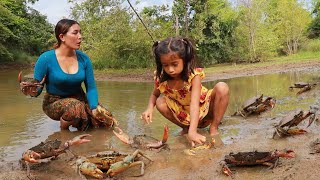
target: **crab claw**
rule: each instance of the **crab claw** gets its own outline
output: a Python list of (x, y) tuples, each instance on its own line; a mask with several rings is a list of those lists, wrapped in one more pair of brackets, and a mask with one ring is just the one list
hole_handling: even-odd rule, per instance
[(165, 143), (166, 142), (168, 138), (169, 128), (167, 124), (165, 125), (164, 126), (164, 131), (163, 136), (162, 143)]
[(22, 71), (20, 71), (18, 75), (18, 80), (20, 84), (22, 80), (22, 79), (21, 75), (22, 77)]
[(68, 145), (64, 144), (67, 146), (78, 145), (92, 141), (88, 139), (86, 139), (84, 138), (91, 137), (91, 135), (89, 134), (82, 134), (84, 135), (80, 135), (75, 137), (70, 141), (66, 142), (67, 144)]
[(104, 178), (104, 173), (99, 169), (98, 168), (94, 163), (88, 162), (84, 162), (80, 165), (79, 169), (81, 173), (95, 178), (100, 179)]
[(222, 168), (222, 170), (223, 174), (224, 174), (228, 176), (232, 176), (233, 174), (231, 170), (230, 170), (228, 166), (224, 165)]
[(101, 122), (104, 122), (110, 124), (111, 128), (113, 126), (118, 126), (119, 124), (119, 123), (113, 116), (111, 112), (101, 105), (99, 104), (97, 107), (97, 111), (98, 113), (94, 115), (97, 120)]
[(23, 153), (22, 158), (23, 160), (31, 163), (38, 163), (38, 161), (39, 160), (36, 160), (41, 158), (41, 155), (40, 154), (35, 152), (31, 150), (27, 150), (27, 151)]
[(316, 114), (319, 109), (319, 107), (317, 106), (310, 106), (310, 111), (309, 112), (311, 115), (309, 119), (309, 122), (307, 126), (308, 127), (314, 122), (316, 118)]
[(129, 135), (128, 135), (122, 131), (119, 127), (115, 127), (113, 131), (113, 132), (116, 136), (118, 138), (123, 142), (127, 144), (131, 144), (132, 143), (130, 139)]
[(292, 150), (287, 150), (283, 151), (276, 151), (276, 155), (277, 153), (279, 157), (290, 158), (294, 158), (295, 156), (295, 152)]
[(304, 134), (308, 132), (306, 131), (304, 131), (306, 130), (295, 128), (297, 129), (291, 129), (287, 130), (287, 133), (291, 135), (295, 135)]

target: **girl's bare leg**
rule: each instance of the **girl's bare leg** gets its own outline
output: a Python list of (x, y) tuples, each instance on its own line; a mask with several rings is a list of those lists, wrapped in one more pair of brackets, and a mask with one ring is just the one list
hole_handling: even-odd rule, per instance
[(167, 105), (164, 97), (159, 97), (156, 102), (156, 107), (161, 114), (166, 118), (173, 123), (177, 125), (183, 129), (182, 132), (182, 134), (184, 134), (188, 132), (188, 130), (189, 126), (182, 125), (179, 121), (176, 120), (171, 111), (168, 107)]
[(223, 82), (218, 82), (214, 87), (211, 95), (210, 110), (212, 110), (211, 113), (213, 110), (213, 120), (211, 123), (210, 127), (210, 131), (209, 131), (211, 136), (218, 134), (218, 127), (220, 123), (227, 108), (229, 100), (229, 88), (227, 84)]

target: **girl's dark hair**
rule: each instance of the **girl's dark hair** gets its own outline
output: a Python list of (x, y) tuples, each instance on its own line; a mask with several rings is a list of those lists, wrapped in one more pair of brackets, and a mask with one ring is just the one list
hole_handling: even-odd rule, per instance
[(190, 39), (186, 38), (176, 37), (170, 37), (162, 41), (155, 42), (152, 48), (153, 53), (155, 57), (157, 69), (156, 76), (158, 79), (159, 77), (160, 83), (172, 78), (164, 71), (163, 72), (163, 68), (160, 57), (165, 54), (172, 52), (176, 53), (182, 60), (183, 58), (183, 70), (181, 73), (181, 77), (184, 81), (188, 81), (189, 73), (193, 73), (193, 69), (197, 67), (198, 66), (198, 62), (196, 60), (195, 54), (195, 50), (192, 43)]
[(55, 49), (59, 47), (60, 47), (60, 46), (62, 42), (60, 38), (59, 37), (60, 34), (66, 34), (71, 26), (75, 24), (76, 24), (80, 25), (79, 24), (77, 21), (68, 19), (62, 19), (56, 24), (55, 29), (55, 36), (57, 40), (57, 42), (54, 46)]

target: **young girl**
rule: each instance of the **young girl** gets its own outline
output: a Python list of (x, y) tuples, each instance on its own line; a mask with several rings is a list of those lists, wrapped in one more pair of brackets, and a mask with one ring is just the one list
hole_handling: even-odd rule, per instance
[(201, 81), (205, 76), (202, 68), (198, 68), (195, 57), (195, 52), (192, 44), (190, 40), (186, 38), (170, 37), (153, 45), (153, 52), (155, 57), (157, 69), (156, 73), (154, 90), (151, 94), (147, 110), (143, 112), (141, 118), (149, 124), (152, 120), (153, 107), (156, 106), (159, 112), (166, 118), (183, 129), (182, 133), (188, 133), (188, 138), (194, 147), (195, 143), (201, 144), (206, 141), (206, 137), (197, 133), (197, 128), (204, 128), (210, 124), (210, 135), (213, 136), (218, 134), (218, 126), (226, 110), (229, 99), (229, 89), (227, 84), (222, 82), (217, 83), (213, 88), (209, 90), (201, 84)]

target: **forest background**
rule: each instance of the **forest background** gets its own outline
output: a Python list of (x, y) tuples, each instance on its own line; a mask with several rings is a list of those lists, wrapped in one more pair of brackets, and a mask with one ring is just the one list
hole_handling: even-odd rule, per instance
[[(262, 62), (283, 57), (318, 58), (320, 54), (320, 0), (314, 0), (228, 0), (173, 0), (173, 6), (163, 5), (155, 5), (137, 10), (153, 39), (149, 35), (143, 25), (125, 0), (106, 0), (102, 1), (94, 0), (68, 0), (72, 4), (70, 18), (77, 20), (81, 26), (83, 38), (81, 49), (91, 57), (95, 69), (137, 69), (154, 67), (151, 49), (153, 41), (161, 40), (171, 36), (181, 36), (191, 38), (194, 42), (200, 62), (204, 66), (210, 66), (223, 63), (233, 63), (231, 64)], [(53, 33), (54, 25), (50, 24), (46, 17), (30, 6), (38, 0), (0, 0), (0, 64), (30, 64), (36, 61), (38, 55), (54, 46), (55, 40)]]

